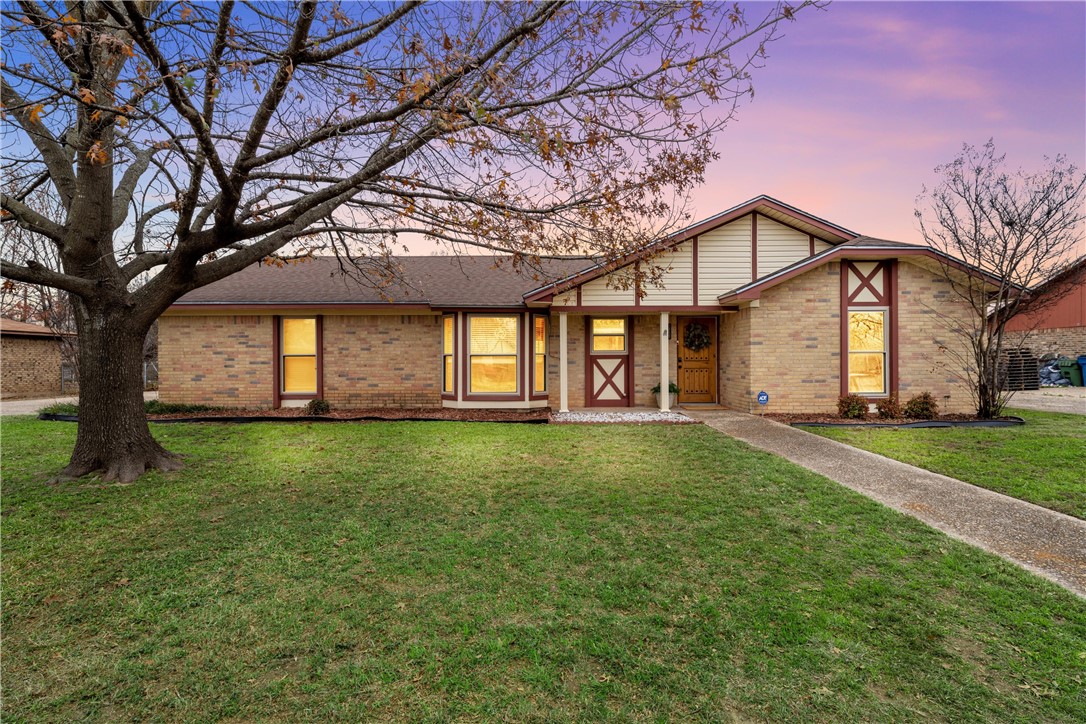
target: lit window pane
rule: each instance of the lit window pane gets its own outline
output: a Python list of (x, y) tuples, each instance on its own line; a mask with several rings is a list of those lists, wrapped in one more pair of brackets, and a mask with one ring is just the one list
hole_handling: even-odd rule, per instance
[(620, 318), (618, 319), (592, 319), (592, 331), (594, 335), (606, 334), (615, 335), (625, 335), (625, 319)]
[(542, 354), (546, 352), (546, 319), (537, 316), (534, 320), (534, 349), (535, 353)]
[(854, 351), (884, 351), (884, 318), (885, 312), (849, 312), (849, 350)]
[(625, 336), (600, 336), (598, 335), (593, 337), (593, 351), (608, 351), (621, 352), (625, 350)]
[(288, 318), (282, 320), (282, 353), (287, 354), (312, 355), (316, 353), (316, 322), (315, 318), (303, 319), (292, 319)]
[(880, 394), (885, 393), (884, 354), (880, 353), (849, 353), (849, 389), (851, 393), (870, 394)]
[(444, 366), (443, 391), (450, 394), (453, 390), (453, 358), (447, 355), (444, 359)]
[(470, 364), (470, 392), (475, 393), (515, 393), (517, 389), (517, 361), (515, 356), (472, 356)]
[(287, 393), (303, 392), (316, 392), (316, 358), (312, 356), (305, 356), (301, 357), (283, 357), (283, 391)]
[(453, 354), (454, 317), (449, 316), (443, 318), (443, 354)]
[(542, 354), (535, 356), (534, 389), (535, 392), (546, 392), (546, 356)]
[(470, 354), (474, 355), (483, 354), (495, 355), (506, 354), (516, 355), (517, 351), (517, 317), (493, 317), (471, 316), (470, 321)]

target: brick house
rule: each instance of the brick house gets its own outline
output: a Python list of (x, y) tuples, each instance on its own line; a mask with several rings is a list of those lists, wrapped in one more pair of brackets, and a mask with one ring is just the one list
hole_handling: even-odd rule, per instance
[(0, 317), (0, 392), (4, 398), (21, 397), (49, 397), (61, 394), (61, 342), (64, 335), (46, 327)]
[(1032, 297), (1040, 303), (1035, 311), (1027, 310), (1007, 323), (1006, 332), (1011, 340), (1028, 348), (1037, 356), (1052, 354), (1075, 357), (1086, 354), (1086, 257), (1082, 257), (1046, 283), (1031, 290)]
[[(757, 393), (768, 392), (771, 412), (834, 411), (839, 395), (852, 391), (875, 399), (898, 391), (904, 398), (922, 391), (932, 392), (948, 411), (969, 411), (970, 398), (957, 375), (940, 364), (947, 346), (958, 343), (946, 327), (970, 312), (955, 300), (943, 271), (948, 264), (972, 275), (973, 271), (930, 248), (865, 237), (763, 195), (691, 226), (615, 264), (603, 265), (590, 258), (543, 260), (538, 268), (513, 270), (509, 257), (398, 257), (402, 280), (379, 291), (340, 274), (337, 260), (325, 257), (283, 268), (258, 265), (181, 297), (160, 320), (160, 398), (166, 401), (246, 407), (279, 407), (321, 397), (337, 407), (555, 408), (654, 406), (653, 386), (677, 382), (680, 404), (718, 404), (742, 411), (758, 410)], [(643, 265), (663, 270), (658, 283), (638, 284)]]

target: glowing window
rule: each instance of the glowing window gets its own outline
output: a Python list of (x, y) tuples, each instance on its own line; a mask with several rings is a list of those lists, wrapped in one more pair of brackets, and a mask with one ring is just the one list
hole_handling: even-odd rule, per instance
[(518, 392), (518, 316), (492, 316), (470, 315), (468, 319), (469, 391), (473, 393), (492, 394), (514, 394)]
[(534, 367), (533, 392), (538, 393), (543, 393), (547, 391), (546, 382), (547, 334), (547, 318), (536, 315), (533, 319), (533, 363)]
[(853, 393), (874, 395), (887, 394), (887, 373), (886, 311), (848, 311), (848, 369), (849, 391)]
[(281, 353), (282, 393), (317, 393), (317, 359), (316, 318), (284, 318), (281, 323)]
[(626, 319), (621, 317), (616, 319), (591, 319), (592, 343), (592, 352), (597, 353), (621, 354), (626, 352)]
[(454, 392), (454, 341), (455, 319), (452, 315), (443, 316), (443, 392), (448, 393)]

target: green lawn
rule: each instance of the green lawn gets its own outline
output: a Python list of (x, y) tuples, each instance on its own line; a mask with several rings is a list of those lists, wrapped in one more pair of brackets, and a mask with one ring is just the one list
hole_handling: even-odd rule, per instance
[(176, 425), (154, 428), (167, 447), (187, 455), (186, 471), (148, 476), (131, 486), (100, 487), (89, 481), (48, 488), (41, 481), (61, 467), (75, 435), (74, 424), (3, 418), (3, 720), (497, 720), (1086, 721), (1086, 602), (1055, 586), (786, 462), (698, 426), (557, 426), (447, 423)]
[(1006, 428), (933, 428), (923, 429), (861, 428), (803, 428), (808, 431), (842, 442), (1077, 517), (1086, 519), (1086, 416), (1009, 409), (1008, 414), (1018, 415), (1026, 419), (1026, 425)]

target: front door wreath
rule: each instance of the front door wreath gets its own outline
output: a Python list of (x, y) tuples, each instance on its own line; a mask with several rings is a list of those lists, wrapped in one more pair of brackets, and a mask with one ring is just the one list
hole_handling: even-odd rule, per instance
[(686, 325), (683, 342), (686, 349), (695, 352), (700, 351), (710, 346), (712, 342), (708, 329), (704, 325), (695, 322)]

